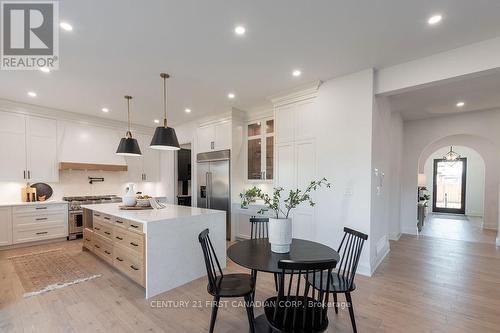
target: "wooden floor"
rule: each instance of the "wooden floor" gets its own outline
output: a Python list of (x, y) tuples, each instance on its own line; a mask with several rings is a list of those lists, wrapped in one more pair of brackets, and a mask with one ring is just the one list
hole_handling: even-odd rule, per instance
[[(500, 332), (500, 249), (491, 244), (479, 243), (424, 237), (403, 236), (398, 242), (391, 242), (391, 251), (372, 278), (358, 276), (357, 281), (358, 288), (353, 296), (359, 332)], [(30, 298), (22, 298), (23, 290), (15, 271), (7, 257), (36, 249), (19, 249), (0, 252), (0, 332), (177, 332), (207, 332), (211, 309), (204, 303), (211, 300), (206, 291), (206, 279), (200, 279), (150, 300), (143, 299), (142, 289), (89, 253), (81, 251), (81, 242), (73, 241), (42, 246), (38, 249), (64, 248), (79, 262), (91, 270), (103, 274), (100, 278)], [(215, 332), (248, 332), (245, 309), (236, 305), (219, 310)], [(330, 324), (328, 332), (351, 332), (348, 310), (344, 309), (337, 315), (330, 311)], [(272, 295), (274, 288), (272, 276), (268, 274), (259, 274), (256, 298), (262, 300)], [(151, 307), (159, 304), (155, 301), (172, 302), (168, 308)], [(227, 271), (246, 271), (230, 263)], [(262, 310), (258, 307), (255, 314), (261, 314)]]

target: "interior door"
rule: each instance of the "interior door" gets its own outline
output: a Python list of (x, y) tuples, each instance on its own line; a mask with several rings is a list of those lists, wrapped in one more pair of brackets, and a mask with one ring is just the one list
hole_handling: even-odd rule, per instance
[(231, 234), (230, 217), (230, 201), (229, 178), (229, 161), (225, 160), (226, 161), (216, 161), (210, 162), (210, 174), (209, 179), (211, 180), (210, 199), (210, 208), (213, 209), (226, 211), (226, 234), (229, 238)]
[(208, 195), (207, 180), (210, 169), (210, 163), (205, 162), (203, 163), (198, 163), (197, 168), (197, 206), (201, 208), (209, 208), (208, 203)]
[(465, 214), (466, 194), (466, 182), (467, 158), (462, 158), (455, 161), (449, 161), (442, 159), (434, 159), (433, 194), (433, 212), (453, 213), (460, 214)]

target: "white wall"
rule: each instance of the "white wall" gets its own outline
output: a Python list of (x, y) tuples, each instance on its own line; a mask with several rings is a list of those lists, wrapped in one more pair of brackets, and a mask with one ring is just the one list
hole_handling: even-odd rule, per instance
[[(484, 161), (479, 153), (473, 149), (462, 146), (453, 146), (453, 150), (465, 158), (467, 158), (466, 183), (466, 205), (465, 214), (471, 216), (477, 216), (482, 217), (484, 208), (485, 173), (485, 168)], [(426, 161), (424, 167), (424, 172), (426, 176), (426, 186), (429, 192), (428, 193), (431, 197), (430, 203), (432, 200), (433, 178), (434, 159), (441, 159), (449, 151), (450, 147), (446, 146), (434, 152)]]
[(498, 196), (499, 186), (499, 163), (500, 131), (497, 130), (500, 123), (500, 110), (490, 110), (458, 114), (450, 116), (404, 122), (404, 142), (402, 172), (401, 217), (401, 228), (404, 233), (416, 234), (416, 199), (417, 177), (419, 170), (423, 171), (425, 161), (434, 151), (446, 145), (457, 145), (470, 147), (480, 153), (484, 160), (485, 166), (484, 227), (497, 229), (499, 222), (499, 200)]

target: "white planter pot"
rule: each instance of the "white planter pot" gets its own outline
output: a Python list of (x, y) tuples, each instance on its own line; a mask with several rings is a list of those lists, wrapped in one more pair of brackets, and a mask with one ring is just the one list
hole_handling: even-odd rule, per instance
[(281, 219), (269, 218), (269, 226), (268, 233), (269, 241), (271, 245), (271, 251), (277, 253), (286, 253), (290, 252), (290, 245), (292, 242), (292, 223), (291, 219)]

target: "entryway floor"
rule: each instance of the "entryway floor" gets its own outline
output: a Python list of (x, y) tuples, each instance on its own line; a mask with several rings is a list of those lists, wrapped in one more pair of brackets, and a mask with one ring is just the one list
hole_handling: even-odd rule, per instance
[(455, 240), (460, 240), (472, 242), (489, 243), (495, 243), (497, 231), (493, 230), (487, 230), (482, 228), (482, 219), (483, 218), (456, 214), (431, 213), (427, 217), (423, 228), (419, 235), (440, 238)]

